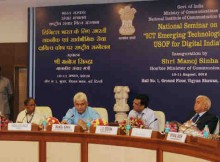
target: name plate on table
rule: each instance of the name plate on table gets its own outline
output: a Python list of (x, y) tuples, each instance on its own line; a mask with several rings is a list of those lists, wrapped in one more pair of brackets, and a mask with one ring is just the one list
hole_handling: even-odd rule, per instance
[(25, 131), (31, 131), (32, 125), (31, 123), (8, 123), (8, 130), (12, 130)]
[(95, 133), (98, 134), (104, 134), (117, 135), (118, 127), (108, 126), (97, 126), (96, 129)]
[(131, 136), (144, 137), (151, 138), (152, 133), (152, 129), (144, 129), (136, 128), (132, 128), (132, 131)]
[(175, 132), (169, 132), (167, 138), (167, 140), (172, 141), (184, 143), (186, 139), (186, 134)]
[(52, 131), (57, 132), (74, 132), (75, 129), (75, 125), (65, 124), (53, 124), (52, 127)]

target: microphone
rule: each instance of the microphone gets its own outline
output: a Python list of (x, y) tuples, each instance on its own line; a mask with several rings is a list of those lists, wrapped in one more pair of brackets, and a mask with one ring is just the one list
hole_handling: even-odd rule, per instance
[[(75, 116), (73, 113), (69, 118), (62, 120), (67, 122), (65, 123), (62, 124), (70, 124), (68, 122), (71, 118)], [(61, 123), (62, 123), (62, 122), (61, 121)]]
[(27, 111), (25, 111), (25, 115), (22, 120), (21, 122), (22, 124), (25, 118), (26, 116), (27, 118)]
[(154, 120), (149, 123), (148, 128), (150, 128), (150, 125), (159, 119), (155, 118)]

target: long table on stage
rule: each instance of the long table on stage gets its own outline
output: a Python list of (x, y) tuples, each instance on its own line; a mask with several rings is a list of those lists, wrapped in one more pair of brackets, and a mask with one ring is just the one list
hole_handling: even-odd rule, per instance
[(103, 135), (91, 133), (67, 133), (35, 131), (28, 132), (22, 131), (10, 131), (2, 130), (0, 133), (0, 161), (11, 162), (220, 162), (220, 142), (216, 140), (211, 140), (188, 136), (185, 143), (181, 143), (169, 141), (166, 140), (164, 135), (162, 135), (158, 132), (153, 132), (152, 138), (133, 137), (122, 135)]

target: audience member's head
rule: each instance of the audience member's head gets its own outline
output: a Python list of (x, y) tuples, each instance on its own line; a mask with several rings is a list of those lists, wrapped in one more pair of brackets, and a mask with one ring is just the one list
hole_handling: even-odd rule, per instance
[(144, 94), (139, 94), (141, 95), (137, 95), (133, 101), (133, 109), (138, 112), (142, 112), (144, 109), (144, 108), (148, 107), (149, 101), (149, 97), (148, 96)]
[(195, 101), (194, 107), (194, 111), (197, 113), (199, 113), (204, 112), (209, 110), (211, 106), (211, 99), (210, 101), (209, 97), (203, 95), (199, 95), (199, 97), (198, 95)]
[(80, 115), (81, 114), (85, 112), (88, 105), (87, 97), (85, 93), (81, 92), (78, 92), (73, 98), (74, 106)]
[(30, 114), (34, 112), (35, 110), (36, 103), (35, 99), (31, 98), (27, 98), (26, 100), (25, 98), (24, 105), (28, 115), (29, 114)]

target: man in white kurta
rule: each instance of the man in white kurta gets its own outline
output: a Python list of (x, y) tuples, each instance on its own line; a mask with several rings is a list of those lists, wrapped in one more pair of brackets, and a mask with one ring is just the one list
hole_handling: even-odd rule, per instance
[(43, 122), (42, 121), (40, 114), (37, 110), (37, 108), (33, 113), (29, 114), (28, 115), (26, 110), (21, 111), (18, 115), (17, 118), (16, 123), (31, 123), (39, 125)]
[(39, 125), (42, 123), (42, 118), (40, 114), (39, 110), (38, 110), (35, 108), (36, 106), (35, 100), (32, 98), (28, 98), (24, 101), (24, 105), (25, 109), (18, 114), (16, 121), (18, 123), (31, 123)]

